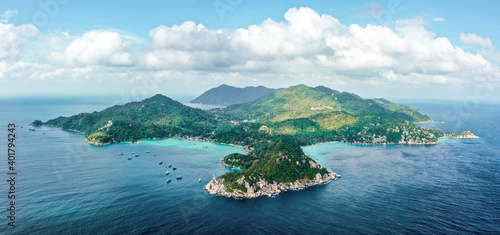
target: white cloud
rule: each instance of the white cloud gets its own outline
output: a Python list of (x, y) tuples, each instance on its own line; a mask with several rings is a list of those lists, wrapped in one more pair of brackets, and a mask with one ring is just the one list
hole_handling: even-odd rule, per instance
[(445, 20), (446, 19), (439, 17), (437, 17), (433, 19), (433, 21), (438, 22), (444, 22)]
[(465, 43), (472, 44), (476, 44), (482, 46), (482, 47), (493, 48), (493, 46), (489, 38), (486, 38), (486, 39), (473, 33), (469, 33), (465, 34), (466, 33), (461, 33), (460, 36), (460, 40)]
[[(349, 90), (365, 84), (387, 85), (409, 90), (415, 89), (415, 84), (458, 85), (469, 84), (480, 79), (495, 81), (500, 79), (500, 69), (484, 58), (498, 58), (498, 54), (482, 52), (478, 55), (468, 52), (452, 44), (448, 38), (440, 37), (426, 29), (427, 21), (420, 18), (395, 21), (395, 27), (369, 25), (365, 26), (341, 24), (338, 19), (326, 14), (321, 15), (309, 8), (293, 8), (286, 11), (284, 23), (268, 19), (260, 23), (235, 30), (213, 29), (188, 21), (179, 25), (167, 26), (161, 25), (149, 31), (151, 42), (142, 48), (141, 53), (134, 53), (132, 45), (138, 39), (123, 32), (108, 30), (93, 30), (77, 36), (64, 32), (53, 35), (41, 35), (38, 44), (40, 56), (29, 62), (22, 61), (23, 49), (28, 42), (28, 37), (39, 33), (33, 25), (16, 26), (9, 24), (0, 24), (0, 37), (3, 41), (0, 45), (0, 79), (60, 80), (82, 80), (101, 81), (109, 78), (113, 81), (124, 81), (120, 87), (149, 76), (158, 77), (167, 83), (163, 88), (168, 88), (174, 82), (188, 87), (192, 84), (210, 86), (225, 83), (248, 85), (261, 84), (274, 87), (280, 87), (300, 83), (320, 84), (344, 87)], [(464, 33), (464, 41), (482, 45), (486, 48), (494, 48), (490, 40)], [(27, 36), (24, 31), (33, 32)]]
[(17, 59), (23, 50), (29, 38), (34, 36), (38, 34), (38, 29), (34, 25), (30, 24), (24, 24), (19, 26), (15, 26), (12, 24), (6, 24), (0, 23), (0, 37), (1, 41), (0, 46), (0, 60), (9, 58), (10, 59)]
[[(123, 40), (120, 34), (113, 32), (94, 30), (95, 31), (90, 31), (75, 39), (61, 52), (52, 52), (48, 58), (53, 62), (60, 63), (69, 66), (105, 65), (112, 66), (133, 66), (136, 61), (136, 57), (132, 49), (132, 42)], [(53, 38), (53, 43), (55, 44), (59, 43), (57, 38)]]
[(480, 52), (481, 54), (486, 56), (490, 58), (499, 63), (500, 63), (500, 52), (496, 47), (492, 47), (494, 48), (480, 50)]
[(260, 66), (269, 67), (273, 63), (282, 61), (305, 60), (316, 54), (331, 53), (331, 49), (327, 49), (327, 43), (324, 39), (325, 34), (341, 34), (348, 31), (347, 27), (341, 25), (336, 18), (326, 15), (319, 15), (309, 8), (291, 9), (284, 15), (288, 23), (276, 22), (270, 19), (266, 20), (261, 25), (251, 25), (246, 30), (242, 28), (234, 31), (220, 30), (210, 30), (201, 25), (197, 25), (193, 22), (186, 22), (181, 25), (171, 27), (161, 26), (149, 31), (153, 42), (147, 48), (147, 52), (142, 58), (143, 65), (148, 68), (163, 69), (223, 69), (259, 70)]
[(12, 16), (14, 16), (18, 14), (18, 10), (8, 10), (2, 14), (1, 17), (0, 23), (6, 24)]
[(437, 36), (424, 27), (429, 23), (421, 18), (396, 21), (396, 29), (383, 26), (370, 25), (363, 27), (355, 24), (348, 26), (343, 25), (335, 18), (329, 15), (320, 15), (310, 8), (292, 8), (285, 13), (286, 22), (278, 22), (268, 19), (258, 25), (253, 25), (233, 31), (208, 29), (193, 22), (188, 22), (170, 27), (160, 26), (150, 31), (152, 42), (140, 60), (143, 67), (153, 69), (166, 69), (179, 71), (188, 70), (202, 70), (284, 74), (317, 73), (340, 73), (356, 79), (373, 79), (374, 75), (389, 70), (394, 74), (392, 79), (403, 81), (410, 79), (420, 80), (432, 83), (459, 83), (480, 76), (491, 77), (498, 73), (498, 69), (480, 55), (469, 53), (453, 45), (447, 38)]
[(484, 48), (478, 50), (480, 54), (490, 58), (495, 61), (499, 63), (500, 63), (500, 51), (494, 46), (489, 38), (484, 38), (473, 33), (461, 33), (460, 36), (460, 40), (465, 43), (478, 45)]

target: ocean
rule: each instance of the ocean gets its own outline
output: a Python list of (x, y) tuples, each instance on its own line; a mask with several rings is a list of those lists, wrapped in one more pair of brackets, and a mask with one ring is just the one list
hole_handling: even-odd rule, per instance
[[(51, 118), (101, 110), (114, 104), (115, 99), (107, 97), (71, 97), (63, 99), (47, 98), (0, 98), (0, 150), (3, 154), (0, 161), (0, 174), (4, 179), (0, 186), (0, 234), (249, 234), (269, 233), (276, 234), (314, 233), (327, 234), (458, 234), (469, 233), (500, 234), (500, 135), (500, 104), (486, 103), (464, 105), (460, 102), (444, 101), (404, 102), (430, 116), (436, 122), (421, 125), (455, 133), (470, 130), (480, 139), (442, 139), (439, 145), (408, 146), (404, 145), (366, 146), (332, 143), (303, 147), (306, 153), (322, 165), (342, 175), (342, 179), (297, 191), (289, 191), (273, 197), (237, 200), (210, 195), (202, 188), (214, 175), (218, 176), (231, 170), (218, 163), (221, 157), (234, 152), (243, 153), (241, 148), (211, 143), (175, 139), (157, 140), (144, 140), (140, 143), (124, 143), (98, 147), (87, 144), (81, 134), (49, 127), (29, 127), (25, 125), (36, 119), (46, 121)], [(7, 127), (8, 123), (16, 123), (16, 143), (15, 228), (8, 226), (9, 191), (7, 149)], [(178, 170), (168, 168), (169, 163)]]

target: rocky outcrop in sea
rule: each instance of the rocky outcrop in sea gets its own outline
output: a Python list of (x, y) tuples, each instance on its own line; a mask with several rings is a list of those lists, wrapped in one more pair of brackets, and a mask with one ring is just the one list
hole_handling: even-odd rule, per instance
[(453, 134), (449, 133), (445, 134), (445, 137), (458, 138), (462, 138), (466, 139), (473, 138), (479, 138), (479, 137), (474, 135), (471, 131), (464, 131), (464, 132), (457, 134)]
[(224, 179), (218, 178), (214, 175), (212, 179), (204, 188), (206, 190), (211, 194), (232, 198), (254, 198), (264, 196), (272, 196), (288, 190), (294, 190), (303, 189), (307, 187), (320, 184), (324, 184), (330, 181), (342, 177), (328, 169), (328, 173), (321, 175), (320, 173), (316, 174), (315, 178), (310, 180), (308, 179), (297, 180), (291, 183), (275, 183), (277, 182), (270, 183), (260, 177), (258, 181), (252, 186), (246, 181), (244, 176), (236, 182), (246, 188), (246, 192), (238, 189), (235, 189), (228, 193), (225, 183), (224, 185)]

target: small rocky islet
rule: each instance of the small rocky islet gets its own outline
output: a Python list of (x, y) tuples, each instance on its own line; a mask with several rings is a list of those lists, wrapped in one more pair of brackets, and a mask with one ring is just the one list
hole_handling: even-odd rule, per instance
[(244, 190), (236, 189), (228, 190), (223, 178), (218, 178), (214, 175), (211, 181), (203, 188), (211, 194), (232, 198), (254, 198), (264, 196), (270, 197), (279, 194), (284, 191), (293, 190), (304, 189), (308, 187), (320, 184), (324, 184), (341, 177), (341, 175), (335, 173), (328, 169), (327, 168), (328, 173), (322, 175), (318, 172), (314, 179), (298, 179), (294, 182), (290, 183), (280, 183), (274, 182), (270, 183), (260, 177), (257, 179), (250, 179), (257, 182), (251, 186), (248, 181), (245, 181), (245, 176), (243, 176), (235, 182), (244, 187)]

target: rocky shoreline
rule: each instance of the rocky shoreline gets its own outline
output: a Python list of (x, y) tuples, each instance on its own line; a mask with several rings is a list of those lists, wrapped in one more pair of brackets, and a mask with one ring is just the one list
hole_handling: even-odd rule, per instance
[(463, 139), (468, 139), (479, 138), (479, 137), (475, 135), (470, 131), (464, 131), (464, 132), (457, 134), (450, 133), (446, 133), (444, 137), (450, 138)]
[(235, 167), (225, 163), (224, 162), (225, 157), (222, 158), (218, 161), (223, 165), (229, 168), (234, 169), (241, 171), (243, 171), (243, 170), (237, 167)]
[(272, 196), (288, 190), (294, 190), (303, 189), (315, 185), (324, 184), (341, 177), (341, 175), (335, 173), (328, 169), (328, 173), (321, 175), (320, 173), (316, 174), (315, 178), (311, 180), (307, 179), (298, 180), (292, 183), (268, 183), (266, 180), (259, 177), (259, 180), (252, 186), (245, 180), (244, 176), (236, 182), (246, 188), (246, 192), (238, 189), (235, 189), (228, 193), (225, 183), (224, 185), (224, 179), (218, 178), (214, 175), (212, 179), (204, 188), (206, 190), (211, 194), (231, 198), (255, 198), (263, 196), (271, 197)]

